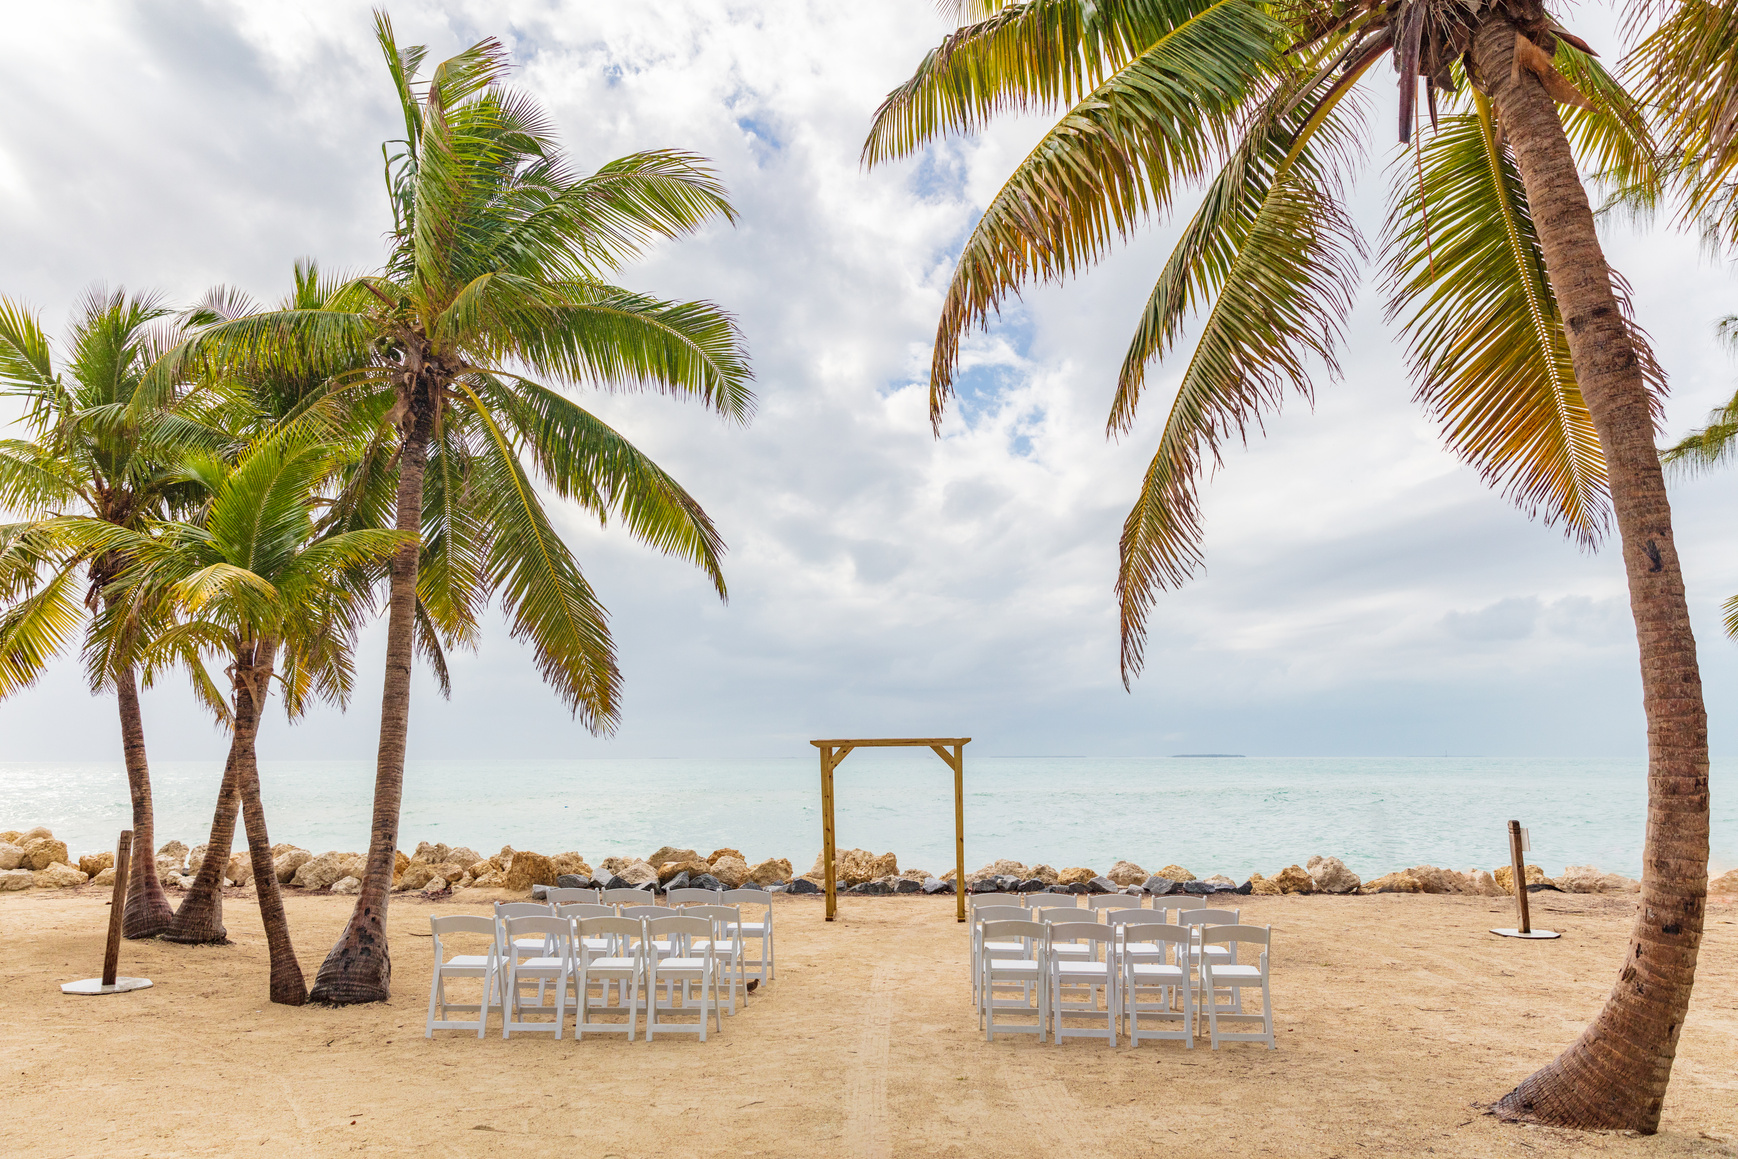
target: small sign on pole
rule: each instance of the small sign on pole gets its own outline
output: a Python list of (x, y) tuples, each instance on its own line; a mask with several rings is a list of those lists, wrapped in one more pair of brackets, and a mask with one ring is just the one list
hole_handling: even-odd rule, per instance
[(114, 867), (115, 871), (102, 976), (61, 984), (62, 993), (81, 995), (96, 995), (122, 993), (152, 987), (150, 979), (118, 976), (118, 958), (126, 904), (133, 836), (132, 831), (122, 831), (117, 845)]
[(1516, 928), (1495, 928), (1489, 931), (1500, 936), (1536, 940), (1555, 939), (1561, 936), (1557, 932), (1546, 930), (1532, 930), (1530, 923), (1529, 898), (1526, 879), (1523, 852), (1530, 850), (1530, 833), (1515, 820), (1509, 820), (1508, 827), (1512, 880), (1516, 901), (1518, 923)]

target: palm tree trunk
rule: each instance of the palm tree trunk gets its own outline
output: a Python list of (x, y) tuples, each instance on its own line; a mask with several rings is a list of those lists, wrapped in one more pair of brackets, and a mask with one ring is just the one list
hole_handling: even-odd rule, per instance
[(417, 382), (405, 423), (406, 435), (400, 451), (396, 528), (416, 538), (395, 552), (391, 566), (386, 662), (369, 855), (356, 904), (347, 926), (320, 967), (310, 999), (339, 1005), (388, 1000), (391, 972), (385, 925), (394, 869), (408, 727), (420, 531), (427, 452), (438, 393)]
[(235, 698), (235, 726), (204, 858), (197, 870), (194, 883), (176, 911), (171, 927), (162, 934), (164, 940), (186, 944), (227, 943), (227, 932), (223, 922), (223, 882), (231, 851), (240, 798), (238, 788), (238, 755), (243, 742), (242, 701), (247, 699), (238, 692)]
[(307, 988), (295, 954), (273, 861), (260, 791), (256, 754), (258, 725), (269, 688), (275, 656), (275, 645), (269, 642), (260, 647), (249, 682), (250, 698), (256, 706), (246, 745), (237, 754), (237, 784), (246, 831), (257, 898), (268, 945), (270, 965), (270, 1001), (299, 1007), (307, 1002)]
[(130, 666), (118, 672), (116, 683), (124, 756), (131, 798), (134, 836), (132, 862), (129, 874), (123, 933), (129, 939), (149, 938), (164, 932), (173, 922), (174, 915), (156, 870), (152, 797), (143, 727), (135, 673)]
[(1554, 104), (1532, 73), (1513, 69), (1517, 32), (1498, 12), (1479, 25), (1472, 50), (1480, 85), (1492, 98), (1524, 184), (1552, 287), (1562, 313), (1576, 376), (1604, 449), (1640, 652), (1643, 697), (1648, 729), (1648, 809), (1640, 906), (1620, 975), (1601, 1012), (1572, 1045), (1495, 1104), (1498, 1115), (1574, 1128), (1655, 1131), (1689, 1000), (1703, 927), (1709, 847), (1707, 724), (1695, 648), (1646, 390), (1630, 333), (1614, 295), (1588, 201)]

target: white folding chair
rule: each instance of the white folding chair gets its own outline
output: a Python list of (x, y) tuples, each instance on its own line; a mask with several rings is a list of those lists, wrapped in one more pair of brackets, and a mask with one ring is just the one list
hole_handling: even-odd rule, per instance
[(545, 899), (548, 903), (558, 906), (565, 904), (588, 903), (594, 904), (599, 902), (601, 890), (593, 888), (565, 887), (551, 887), (546, 890)]
[[(679, 915), (647, 919), (647, 942), (662, 940), (682, 948), (682, 953), (661, 959), (655, 954), (649, 957), (646, 1039), (652, 1042), (656, 1028), (662, 1027), (668, 1032), (697, 1032), (700, 1042), (706, 1042), (708, 1013), (722, 1027), (717, 991), (716, 957), (712, 946), (713, 922), (706, 917)], [(698, 1024), (668, 1022), (659, 1015), (679, 1011), (699, 1014)], [(690, 984), (699, 984), (699, 1006), (688, 1006)], [(683, 1005), (675, 1005), (673, 982), (682, 981)], [(662, 981), (668, 995), (665, 1001), (658, 1001), (658, 986)]]
[(986, 921), (1031, 920), (1033, 915), (1022, 907), (1013, 905), (994, 906), (985, 904), (974, 908), (970, 944), (970, 966), (972, 971), (974, 1003), (982, 1000), (979, 990), (982, 975), (981, 964), (986, 955), (1009, 958), (1031, 958), (1031, 946), (1028, 939), (1009, 941), (985, 941), (982, 927)]
[(1161, 895), (1154, 898), (1153, 907), (1157, 909), (1162, 908), (1172, 911), (1196, 910), (1206, 908), (1207, 903), (1204, 897), (1191, 895)]
[[(572, 902), (555, 905), (556, 916), (576, 921), (589, 918), (618, 916), (614, 908), (600, 903)], [(606, 956), (616, 949), (615, 939), (600, 937), (582, 938), (575, 942), (575, 956), (580, 958)]]
[[(508, 959), (525, 959), (553, 954), (553, 948), (546, 937), (524, 936), (516, 943), (503, 939), (501, 943), (503, 950), (502, 974), (506, 975), (505, 964)], [(494, 906), (495, 917), (498, 924), (510, 918), (529, 917), (555, 917), (554, 905), (544, 902), (496, 902)], [(544, 981), (538, 980), (538, 1004), (544, 1001)]]
[[(1124, 938), (1121, 966), (1120, 1007), (1131, 1045), (1138, 1046), (1143, 1039), (1184, 1041), (1186, 1050), (1194, 1048), (1196, 1004), (1188, 960), (1193, 935), (1187, 927), (1157, 922), (1123, 922)], [(1132, 943), (1129, 939), (1137, 936), (1157, 949), (1157, 955), (1145, 953), (1138, 955), (1127, 952)], [(1144, 1014), (1150, 1022), (1181, 1025), (1176, 1029), (1142, 1029), (1141, 1018)], [(1142, 993), (1157, 991), (1157, 1000), (1142, 1002)]]
[[(1238, 925), (1240, 921), (1240, 910), (1234, 909), (1201, 908), (1179, 912), (1178, 923), (1194, 930), (1194, 941), (1189, 963), (1198, 971), (1202, 957), (1210, 957), (1217, 963), (1234, 963), (1236, 959), (1236, 947), (1219, 945), (1205, 946), (1200, 942), (1199, 931), (1209, 925)], [(1224, 1008), (1233, 1013), (1242, 1013), (1241, 990), (1233, 990), (1228, 993), (1229, 1005)], [(1218, 997), (1212, 990), (1202, 989), (1199, 1000), (1205, 1005), (1217, 1003)]]
[[(1104, 1038), (1111, 1047), (1116, 1046), (1118, 1013), (1116, 1004), (1117, 974), (1115, 932), (1112, 927), (1088, 921), (1050, 921), (1045, 923), (1047, 929), (1049, 1010), (1052, 1041), (1058, 1043), (1070, 1037)], [(1099, 1014), (1097, 994), (1101, 987), (1105, 993), (1103, 1015), (1106, 1021), (1105, 1029), (1066, 1026), (1065, 1017), (1096, 1019)], [(1088, 957), (1058, 957), (1055, 952), (1059, 945), (1083, 945), (1090, 952)], [(1086, 987), (1086, 998), (1070, 1000), (1064, 996), (1064, 988)]]
[[(1036, 919), (1046, 924), (1057, 922), (1097, 923), (1099, 914), (1095, 911), (1082, 907), (1064, 906), (1040, 908), (1032, 911)], [(1058, 944), (1053, 942), (1050, 947), (1051, 957), (1068, 960), (1075, 959), (1083, 960), (1093, 954), (1093, 946), (1066, 942)]]
[(1057, 907), (1074, 904), (1072, 895), (1050, 893), (1046, 891), (1022, 895), (1019, 903), (1028, 908)]
[(689, 952), (697, 952), (702, 948), (709, 949), (714, 957), (716, 974), (720, 985), (728, 981), (729, 993), (727, 1013), (734, 1016), (738, 989), (742, 987), (746, 1006), (746, 979), (743, 966), (743, 947), (735, 932), (740, 927), (742, 919), (739, 907), (721, 905), (692, 905), (685, 908), (684, 914), (705, 918), (712, 923), (712, 932), (700, 943), (690, 943)]
[[(644, 921), (612, 915), (577, 919), (578, 935), (581, 942), (605, 942), (615, 947), (610, 953), (593, 957), (580, 956), (575, 976), (577, 999), (576, 1042), (587, 1031), (617, 1033), (625, 1032), (630, 1042), (634, 1040), (637, 1011), (641, 1008), (647, 969)], [(626, 1025), (593, 1020), (592, 1015), (626, 1014)], [(600, 985), (600, 999), (594, 1003), (588, 989), (594, 982)], [(613, 1006), (609, 1001), (612, 984), (617, 988), (621, 1001)]]
[[(573, 945), (573, 924), (569, 919), (546, 916), (503, 917), (504, 946), (518, 944), (519, 939), (540, 938), (552, 953), (521, 959), (516, 953), (505, 955), (507, 982), (503, 1013), (503, 1039), (510, 1038), (512, 1032), (552, 1032), (559, 1041), (563, 1030), (568, 983), (575, 968)], [(553, 1023), (523, 1018), (526, 1009), (518, 990), (522, 979), (538, 980), (538, 1002), (532, 1009), (540, 1013), (550, 1012), (543, 1000), (545, 984), (554, 982), (556, 994)]]
[[(982, 922), (981, 935), (988, 945), (1011, 944), (1031, 947), (1029, 956), (1004, 957), (985, 954), (979, 959), (978, 1002), (979, 1019), (986, 1032), (986, 1041), (993, 1041), (997, 1033), (1035, 1033), (1041, 1043), (1049, 1022), (1049, 989), (1045, 983), (1048, 937), (1047, 927), (1041, 923), (1028, 920), (991, 919)], [(998, 1002), (993, 997), (998, 987), (1005, 990), (1017, 986), (1025, 997), (1019, 1002)], [(997, 1014), (1037, 1017), (1034, 1024), (998, 1020)]]
[(1119, 893), (1099, 895), (1090, 895), (1086, 896), (1087, 908), (1094, 910), (1142, 908), (1142, 900), (1141, 896)]
[(747, 905), (762, 906), (766, 910), (760, 920), (740, 922), (735, 933), (743, 941), (758, 940), (760, 949), (758, 962), (750, 963), (745, 957), (745, 964), (753, 964), (757, 968), (754, 976), (761, 986), (767, 985), (776, 977), (772, 894), (759, 890), (744, 888), (726, 891), (720, 903), (740, 907)]
[[(499, 965), (498, 932), (493, 919), (483, 916), (454, 915), (431, 917), (434, 959), (434, 967), (425, 1037), (432, 1037), (435, 1029), (475, 1029), (478, 1039), (484, 1038), (491, 998), (498, 985), (497, 970)], [(482, 992), (479, 1004), (457, 1004), (447, 1000), (445, 985), (448, 978), (482, 979)], [(442, 938), (471, 935), (487, 939), (488, 950), (482, 954), (456, 954), (448, 959)], [(478, 1012), (476, 1021), (451, 1020), (447, 1016), (449, 1011)]]
[(724, 891), (698, 888), (681, 888), (668, 891), (666, 895), (666, 905), (673, 907), (700, 904), (707, 905), (720, 903)]
[[(1201, 992), (1209, 997), (1204, 1006), (1208, 1023), (1211, 1048), (1217, 1049), (1221, 1041), (1265, 1042), (1271, 1050), (1275, 1048), (1269, 975), (1270, 927), (1224, 925), (1203, 927), (1200, 932), (1200, 942), (1203, 948), (1222, 946), (1234, 949), (1240, 942), (1261, 946), (1258, 964), (1218, 961), (1214, 955), (1203, 954), (1200, 961)], [(1258, 1015), (1222, 1008), (1210, 997), (1216, 988), (1229, 988), (1240, 995), (1242, 988), (1260, 985), (1263, 1012)], [(1221, 1033), (1218, 1028), (1219, 1019), (1241, 1022), (1258, 1021), (1263, 1029), (1256, 1033)]]
[[(638, 906), (622, 906), (620, 916), (641, 920), (653, 920), (676, 915), (677, 911), (665, 907), (646, 905)], [(682, 948), (667, 937), (661, 938), (652, 935), (647, 943), (648, 957), (654, 960), (659, 957), (669, 957), (678, 955)]]
[(655, 893), (634, 886), (603, 890), (600, 899), (603, 903), (617, 906), (628, 905), (646, 905), (655, 903)]

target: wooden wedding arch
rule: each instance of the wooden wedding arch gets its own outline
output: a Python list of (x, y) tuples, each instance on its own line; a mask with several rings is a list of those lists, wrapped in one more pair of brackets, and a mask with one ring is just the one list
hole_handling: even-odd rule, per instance
[(812, 740), (811, 744), (819, 749), (821, 778), (824, 847), (823, 852), (827, 921), (834, 920), (837, 908), (836, 887), (833, 772), (854, 749), (862, 747), (929, 747), (953, 770), (956, 849), (955, 887), (957, 920), (962, 923), (966, 920), (963, 807), (963, 748), (972, 738), (873, 738)]

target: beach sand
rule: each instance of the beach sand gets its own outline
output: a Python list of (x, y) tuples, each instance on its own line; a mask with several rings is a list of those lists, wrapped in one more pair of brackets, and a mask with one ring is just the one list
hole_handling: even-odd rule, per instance
[[(1570, 1041), (1603, 1001), (1623, 953), (1633, 898), (1535, 895), (1534, 923), (1564, 932), (1554, 943), (1495, 939), (1486, 927), (1513, 924), (1503, 899), (1406, 895), (1245, 898), (1244, 920), (1274, 926), (1277, 1052), (1252, 1043), (1186, 1052), (1175, 1042), (1109, 1049), (1102, 1043), (984, 1042), (970, 1006), (965, 935), (948, 898), (841, 898), (839, 922), (826, 925), (819, 900), (778, 899), (779, 977), (709, 1041), (517, 1038), (423, 1031), (429, 968), (428, 915), (485, 911), (494, 894), (476, 889), (441, 903), (400, 895), (390, 907), (396, 991), (392, 1003), (344, 1009), (275, 1007), (266, 1002), (266, 953), (250, 891), (230, 890), (225, 916), (234, 944), (214, 948), (126, 942), (120, 972), (154, 978), (154, 989), (105, 999), (62, 996), (57, 983), (100, 972), (107, 890), (0, 894), (0, 1055), (6, 1059), (0, 1155), (61, 1156), (325, 1156), (346, 1153), (684, 1159), (703, 1156), (841, 1157), (1270, 1154), (1280, 1156), (1735, 1155), (1738, 1145), (1738, 899), (1712, 899), (1693, 1009), (1685, 1027), (1659, 1136), (1639, 1138), (1503, 1125), (1478, 1110)], [(309, 978), (350, 911), (351, 898), (290, 895), (287, 906)]]

